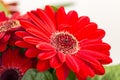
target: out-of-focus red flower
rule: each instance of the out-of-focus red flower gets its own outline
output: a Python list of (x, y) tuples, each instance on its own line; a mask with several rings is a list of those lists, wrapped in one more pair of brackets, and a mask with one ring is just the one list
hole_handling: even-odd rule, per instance
[(15, 13), (11, 18), (7, 17), (4, 12), (0, 12), (0, 52), (4, 51), (6, 48), (7, 44), (14, 45), (16, 44), (14, 44), (17, 39), (17, 35), (16, 37), (15, 32), (16, 31), (21, 29), (20, 25), (21, 26), (18, 20), (17, 20), (19, 16), (19, 13)]
[(6, 50), (2, 53), (2, 56), (0, 56), (0, 80), (21, 80), (21, 79), (24, 74), (28, 69), (33, 67), (33, 61), (30, 59), (29, 59), (22, 55), (22, 53), (21, 53), (19, 48), (13, 48), (15, 49), (10, 48)]
[[(104, 69), (103, 64), (108, 64), (112, 62), (111, 58), (109, 56), (110, 45), (102, 41), (102, 39), (105, 35), (105, 31), (101, 29), (98, 29), (97, 24), (93, 22), (90, 22), (90, 21), (89, 17), (85, 16), (78, 17), (78, 15), (76, 11), (70, 11), (67, 13), (65, 12), (64, 7), (61, 7), (55, 12), (52, 7), (48, 6), (46, 6), (45, 10), (40, 9), (34, 10), (30, 12), (27, 13), (31, 21), (24, 20), (20, 20), (21, 25), (22, 25), (25, 30), (26, 31), (18, 31), (17, 30), (16, 35), (23, 39), (23, 41), (18, 41), (17, 40), (16, 45), (21, 46), (21, 44), (24, 48), (26, 45), (28, 49), (26, 56), (37, 57), (39, 60), (37, 66), (38, 71), (42, 71), (46, 70), (50, 68), (54, 68), (56, 70), (56, 74), (58, 78), (58, 80), (66, 80), (70, 70), (75, 73), (78, 78), (78, 80), (84, 80), (89, 76), (93, 77), (96, 74), (104, 74)], [(27, 46), (31, 45), (35, 47), (35, 51), (30, 48)], [(38, 49), (42, 52), (38, 53), (36, 49)], [(26, 43), (28, 44), (23, 44)]]

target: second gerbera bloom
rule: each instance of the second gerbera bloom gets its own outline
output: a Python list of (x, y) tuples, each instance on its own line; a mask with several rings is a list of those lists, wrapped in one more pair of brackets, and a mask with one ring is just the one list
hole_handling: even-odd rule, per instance
[(28, 15), (30, 20), (20, 20), (21, 25), (22, 25), (25, 30), (26, 31), (20, 31), (16, 32), (16, 35), (24, 39), (20, 41), (20, 40), (16, 42), (16, 45), (28, 48), (28, 51), (26, 52), (26, 56), (31, 57), (36, 57), (40, 60), (38, 60), (37, 68), (39, 71), (43, 71), (49, 69), (49, 68), (53, 68), (56, 70), (56, 74), (59, 80), (66, 80), (67, 77), (69, 73), (69, 71), (73, 71), (80, 80), (86, 79), (89, 76), (93, 76), (96, 74), (104, 74), (104, 69), (102, 65), (102, 64), (106, 64), (111, 63), (112, 60), (109, 56), (109, 52), (110, 48), (109, 44), (103, 42), (102, 39), (105, 35), (105, 31), (97, 28), (97, 24), (90, 22), (90, 19), (86, 16), (78, 17), (77, 12), (73, 11), (71, 11), (66, 14), (64, 9), (65, 8), (61, 7), (55, 12), (52, 7), (48, 6), (46, 6), (45, 10), (39, 9), (35, 11), (28, 12), (27, 15)]
[(2, 54), (0, 57), (0, 80), (21, 80), (21, 79), (27, 70), (34, 67), (33, 64), (35, 64), (34, 60), (35, 62), (35, 60), (27, 58), (23, 55), (22, 51), (21, 50), (23, 49), (17, 48), (8, 48), (10, 49), (6, 49)]

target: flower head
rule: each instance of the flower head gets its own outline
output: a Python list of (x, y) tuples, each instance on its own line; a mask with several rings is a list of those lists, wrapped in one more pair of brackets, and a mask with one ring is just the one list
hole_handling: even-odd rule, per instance
[(12, 17), (13, 18), (6, 17), (5, 13), (4, 12), (0, 12), (0, 52), (4, 51), (6, 48), (7, 44), (14, 45), (15, 45), (14, 42), (15, 42), (17, 38), (18, 37), (14, 34), (16, 30), (20, 30), (20, 24), (18, 20), (17, 20), (19, 13), (15, 13)]
[(33, 67), (33, 61), (30, 59), (29, 59), (22, 55), (19, 48), (16, 48), (12, 49), (10, 48), (6, 50), (2, 53), (2, 56), (0, 56), (0, 80), (21, 80), (21, 79), (24, 74), (28, 69)]
[[(73, 71), (75, 73), (79, 80), (83, 80), (87, 78), (89, 76), (93, 77), (96, 74), (104, 74), (104, 69), (102, 65), (102, 64), (106, 64), (111, 63), (112, 60), (109, 56), (110, 45), (102, 41), (102, 39), (105, 35), (105, 31), (101, 29), (98, 29), (97, 24), (93, 22), (90, 22), (90, 21), (89, 17), (85, 16), (78, 17), (78, 15), (76, 11), (70, 11), (67, 13), (65, 12), (64, 7), (60, 7), (57, 11), (54, 11), (52, 7), (48, 6), (46, 6), (45, 10), (39, 9), (28, 12), (27, 15), (28, 15), (30, 20), (20, 20), (21, 25), (22, 25), (25, 30), (26, 31), (19, 31), (15, 34), (23, 39), (22, 43), (19, 43), (19, 41), (16, 42), (16, 45), (21, 46), (26, 46), (28, 45), (27, 44), (32, 45), (36, 49), (40, 50), (40, 52), (38, 53), (30, 53), (33, 57), (37, 57), (39, 60), (37, 66), (38, 71), (43, 71), (52, 68), (56, 70), (56, 74), (58, 78), (58, 80), (66, 80), (67, 77), (69, 73), (69, 71)], [(29, 51), (26, 54), (26, 56), (29, 56)], [(27, 47), (28, 49), (29, 50), (31, 48)], [(26, 44), (23, 43), (28, 43)]]

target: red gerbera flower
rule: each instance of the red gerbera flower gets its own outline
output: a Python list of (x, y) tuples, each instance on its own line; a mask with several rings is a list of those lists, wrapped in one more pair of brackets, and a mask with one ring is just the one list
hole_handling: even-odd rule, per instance
[(24, 74), (28, 69), (33, 67), (32, 63), (33, 61), (32, 60), (25, 57), (26, 56), (21, 55), (20, 49), (18, 48), (16, 48), (12, 49), (11, 48), (7, 49), (4, 53), (3, 51), (2, 56), (0, 56), (0, 80), (21, 80), (21, 79)]
[(33, 57), (37, 56), (39, 60), (37, 66), (38, 71), (42, 71), (46, 70), (50, 68), (54, 68), (56, 70), (56, 74), (58, 78), (58, 80), (66, 80), (70, 70), (74, 72), (78, 78), (80, 80), (84, 80), (89, 76), (93, 77), (96, 74), (104, 74), (104, 69), (102, 65), (102, 64), (106, 64), (111, 63), (112, 60), (109, 56), (110, 45), (106, 43), (105, 44), (102, 40), (105, 34), (105, 31), (101, 29), (98, 29), (97, 24), (93, 22), (90, 22), (90, 19), (86, 16), (78, 17), (78, 15), (76, 11), (71, 11), (66, 14), (64, 8), (65, 7), (61, 7), (55, 12), (52, 7), (48, 6), (46, 6), (45, 10), (39, 9), (27, 13), (31, 21), (24, 20), (20, 20), (20, 22), (23, 27), (26, 31), (20, 31), (16, 32), (16, 36), (17, 35), (23, 39), (22, 43), (16, 42), (16, 45), (20, 45), (24, 46), (24, 42), (26, 42), (42, 51), (40, 53), (36, 53), (31, 50), (33, 52), (27, 51), (30, 52), (26, 54), (28, 57), (30, 53)]
[(6, 17), (4, 12), (0, 12), (0, 52), (4, 51), (6, 48), (7, 44), (15, 45), (14, 44), (14, 43), (17, 38), (18, 37), (14, 35), (16, 34), (14, 34), (16, 30), (20, 30), (20, 25), (18, 20), (17, 20), (19, 13), (15, 13), (12, 17), (13, 18), (10, 18)]

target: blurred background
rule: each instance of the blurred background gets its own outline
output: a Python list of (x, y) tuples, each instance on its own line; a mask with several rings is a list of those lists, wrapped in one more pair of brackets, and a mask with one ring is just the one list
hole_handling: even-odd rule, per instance
[(71, 10), (76, 10), (78, 12), (79, 16), (83, 16), (84, 15), (89, 16), (92, 22), (96, 22), (98, 24), (99, 28), (101, 28), (105, 30), (106, 31), (106, 35), (103, 40), (111, 45), (111, 54), (110, 56), (112, 57), (113, 61), (114, 62), (109, 65), (118, 64), (120, 63), (120, 50), (119, 52), (120, 48), (120, 7), (119, 9), (120, 5), (120, 0), (3, 0), (7, 3), (12, 2), (18, 2), (18, 8), (22, 15), (23, 14), (27, 12), (27, 11), (34, 10), (37, 8), (44, 8), (45, 5), (69, 5), (67, 6), (66, 7), (66, 12), (70, 11)]

